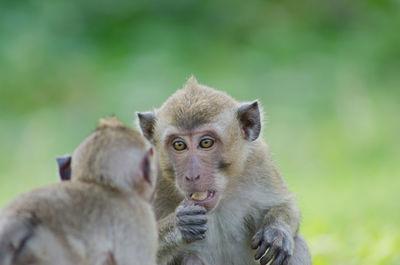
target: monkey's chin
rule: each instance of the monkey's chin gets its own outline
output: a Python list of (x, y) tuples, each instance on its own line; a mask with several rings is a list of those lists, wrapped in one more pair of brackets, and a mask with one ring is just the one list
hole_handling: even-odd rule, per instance
[(199, 205), (204, 207), (208, 210), (206, 211), (210, 211), (214, 208), (215, 208), (219, 200), (219, 195), (218, 191), (214, 190), (208, 190), (210, 191), (198, 192), (191, 192), (187, 193), (187, 198), (188, 200), (193, 202), (195, 205)]

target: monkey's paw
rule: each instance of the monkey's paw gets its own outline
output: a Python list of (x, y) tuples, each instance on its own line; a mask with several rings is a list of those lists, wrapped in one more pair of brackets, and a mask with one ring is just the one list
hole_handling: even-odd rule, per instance
[(260, 264), (265, 265), (272, 261), (271, 265), (287, 265), (293, 253), (294, 245), (294, 241), (291, 235), (286, 231), (281, 228), (276, 227), (272, 226), (268, 226), (259, 230), (253, 237), (251, 247), (254, 249), (259, 249), (256, 251), (255, 258), (256, 260), (260, 259)]
[(205, 234), (207, 230), (207, 223), (206, 210), (203, 206), (193, 205), (180, 205), (176, 211), (176, 223), (184, 241), (188, 243), (198, 240), (201, 240), (205, 238)]

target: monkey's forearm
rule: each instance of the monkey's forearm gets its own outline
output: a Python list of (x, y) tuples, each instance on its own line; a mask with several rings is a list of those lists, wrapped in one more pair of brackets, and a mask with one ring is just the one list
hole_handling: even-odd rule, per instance
[(164, 261), (176, 256), (178, 252), (182, 252), (185, 245), (194, 241), (204, 239), (207, 228), (207, 215), (206, 217), (207, 210), (202, 206), (194, 205), (184, 200), (177, 208), (175, 212), (171, 213), (164, 218), (158, 221), (159, 231), (159, 244), (158, 257), (159, 261)]
[(182, 244), (182, 238), (179, 231), (176, 226), (175, 215), (174, 211), (168, 215), (158, 221), (159, 243), (159, 247), (157, 255), (160, 260), (161, 256), (163, 259), (167, 256), (174, 256), (174, 255)]
[(289, 231), (293, 237), (297, 234), (300, 220), (300, 212), (297, 206), (295, 201), (292, 199), (288, 201), (271, 208), (266, 214), (264, 218), (264, 226), (274, 226), (282, 228)]
[(293, 198), (287, 198), (290, 199), (269, 209), (264, 218), (264, 222), (261, 228), (255, 234), (252, 239), (251, 248), (256, 249), (255, 258), (256, 260), (260, 259), (260, 265), (268, 265), (273, 260), (272, 264), (281, 265), (286, 264), (293, 253), (294, 249), (294, 238), (297, 233), (299, 224), (299, 211)]

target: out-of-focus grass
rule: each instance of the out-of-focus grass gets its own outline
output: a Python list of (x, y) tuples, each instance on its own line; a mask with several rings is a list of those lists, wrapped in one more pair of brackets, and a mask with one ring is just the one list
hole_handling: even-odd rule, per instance
[(203, 83), (225, 91), (240, 100), (261, 99), (265, 112), (264, 138), (269, 142), (274, 156), (292, 191), (296, 193), (303, 215), (301, 231), (309, 242), (315, 265), (335, 264), (400, 265), (400, 213), (399, 209), (400, 165), (399, 119), (400, 103), (400, 36), (397, 32), (400, 22), (398, 1), (308, 1), (270, 2), (256, 1), (245, 4), (234, 1), (228, 4), (218, 1), (199, 4), (192, 1), (144, 2), (117, 1), (110, 5), (88, 1), (36, 1), (2, 1), (0, 8), (0, 208), (18, 194), (39, 186), (58, 181), (55, 157), (70, 152), (94, 129), (99, 118), (109, 114), (116, 114), (127, 124), (133, 125), (134, 113), (158, 106), (193, 74)]

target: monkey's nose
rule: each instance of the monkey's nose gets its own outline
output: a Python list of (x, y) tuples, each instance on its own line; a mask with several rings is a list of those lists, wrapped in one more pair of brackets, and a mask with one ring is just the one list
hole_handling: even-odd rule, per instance
[(196, 175), (198, 176), (185, 176), (185, 179), (190, 182), (194, 182), (199, 180), (200, 179), (200, 175)]

